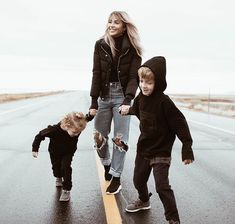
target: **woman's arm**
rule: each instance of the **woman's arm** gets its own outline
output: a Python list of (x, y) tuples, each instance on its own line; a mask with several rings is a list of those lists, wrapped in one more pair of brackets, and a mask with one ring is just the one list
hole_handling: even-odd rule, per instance
[(141, 57), (136, 54), (138, 53), (135, 53), (132, 60), (130, 67), (129, 74), (129, 78), (125, 92), (125, 98), (123, 102), (123, 105), (130, 105), (132, 99), (134, 99), (138, 85), (138, 75), (137, 77), (138, 70), (141, 64), (142, 59), (141, 58)]
[(91, 87), (90, 91), (90, 95), (92, 99), (92, 100), (91, 104), (90, 109), (98, 109), (98, 102), (97, 102), (99, 95), (101, 87), (101, 78), (100, 65), (99, 48), (100, 46), (98, 40), (95, 45), (94, 53), (93, 58), (93, 71), (92, 69), (93, 74)]

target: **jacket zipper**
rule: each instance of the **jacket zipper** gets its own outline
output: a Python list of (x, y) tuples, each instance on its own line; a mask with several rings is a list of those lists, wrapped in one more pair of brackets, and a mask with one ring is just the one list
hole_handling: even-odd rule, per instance
[(117, 69), (118, 80), (121, 86), (123, 94), (125, 97), (125, 93), (124, 93), (122, 85), (121, 85), (119, 73), (120, 73), (119, 68), (120, 61), (122, 57), (126, 55), (129, 51), (129, 49), (127, 49), (127, 50), (124, 54), (120, 55), (120, 56), (118, 60)]
[[(104, 51), (107, 56), (109, 56), (109, 57), (111, 60), (112, 62), (112, 59), (108, 52), (104, 49), (102, 45), (101, 44), (101, 49)], [(107, 86), (107, 80), (104, 82), (106, 82), (105, 86)]]
[[(120, 61), (122, 57), (126, 55), (129, 51), (129, 49), (127, 49), (127, 50), (124, 54), (120, 55), (120, 57), (118, 59), (117, 70), (118, 80), (121, 85), (119, 74), (120, 73), (119, 68)], [(104, 46), (101, 46), (102, 50), (111, 58), (111, 57), (107, 51), (102, 47)], [(124, 91), (123, 90), (122, 86), (121, 86), (123, 94), (125, 95)]]

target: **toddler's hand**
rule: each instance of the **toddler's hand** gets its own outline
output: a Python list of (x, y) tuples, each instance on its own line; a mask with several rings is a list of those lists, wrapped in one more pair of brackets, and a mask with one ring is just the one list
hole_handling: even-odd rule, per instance
[(38, 157), (38, 152), (33, 151), (32, 154), (33, 157), (36, 158)]
[(187, 159), (183, 161), (185, 166), (186, 165), (187, 165), (192, 163), (193, 161), (194, 160)]

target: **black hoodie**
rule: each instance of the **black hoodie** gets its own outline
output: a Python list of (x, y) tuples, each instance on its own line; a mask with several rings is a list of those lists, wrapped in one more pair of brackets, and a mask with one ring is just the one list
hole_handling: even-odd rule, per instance
[(137, 152), (144, 157), (150, 159), (156, 157), (170, 157), (176, 135), (182, 143), (182, 160), (189, 159), (194, 160), (194, 157), (192, 149), (192, 140), (187, 122), (184, 116), (169, 97), (163, 93), (167, 86), (166, 79), (166, 63), (164, 57), (158, 56), (160, 57), (154, 57), (143, 64), (141, 67), (149, 67), (155, 76), (155, 87), (152, 94), (148, 96), (143, 95), (141, 91), (135, 99), (133, 105), (130, 109), (130, 114), (135, 115), (140, 119), (140, 134), (137, 145)]

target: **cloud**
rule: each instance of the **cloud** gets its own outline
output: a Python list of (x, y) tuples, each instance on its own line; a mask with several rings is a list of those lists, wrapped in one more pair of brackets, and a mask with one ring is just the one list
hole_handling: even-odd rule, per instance
[[(43, 0), (39, 1), (23, 0), (10, 0), (0, 2), (0, 74), (1, 78), (0, 89), (11, 89), (19, 84), (19, 88), (32, 89), (44, 88), (46, 83), (47, 88), (61, 88), (66, 89), (81, 88), (89, 89), (92, 72), (93, 51), (95, 42), (103, 33), (109, 13), (114, 10), (126, 10), (139, 29), (142, 44), (145, 50), (143, 61), (155, 55), (163, 55), (167, 58), (168, 74), (168, 92), (207, 91), (210, 85), (221, 91), (231, 91), (232, 87), (230, 83), (234, 82), (235, 62), (235, 30), (231, 27), (235, 27), (234, 2), (229, 0), (221, 1), (202, 0), (191, 2), (184, 0), (169, 2), (150, 0), (145, 3), (132, 0), (124, 1), (116, 1), (112, 0), (101, 3), (91, 1), (69, 0)], [(182, 80), (188, 80), (189, 76), (194, 81), (184, 84)], [(49, 82), (40, 82), (40, 76)], [(203, 76), (204, 82), (199, 78)], [(16, 84), (12, 83), (13, 78)], [(226, 78), (221, 81), (221, 77)], [(219, 80), (220, 85), (216, 84)]]

